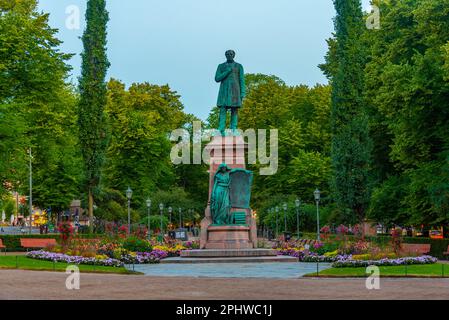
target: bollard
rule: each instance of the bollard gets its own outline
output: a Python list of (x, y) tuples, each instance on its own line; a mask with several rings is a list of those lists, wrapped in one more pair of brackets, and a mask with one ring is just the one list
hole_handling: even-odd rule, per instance
[(442, 265), (442, 277), (444, 278), (445, 277), (444, 272), (444, 262)]
[(317, 259), (316, 270), (317, 276), (319, 276), (319, 262)]
[(407, 264), (405, 264), (405, 275), (406, 277), (408, 273), (407, 272)]

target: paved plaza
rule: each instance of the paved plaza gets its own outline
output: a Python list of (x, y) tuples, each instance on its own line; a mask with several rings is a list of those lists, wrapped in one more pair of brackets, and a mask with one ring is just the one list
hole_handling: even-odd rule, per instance
[[(143, 264), (134, 266), (134, 270), (150, 276), (194, 277), (202, 277), (215, 278), (219, 277), (236, 278), (298, 278), (306, 274), (317, 272), (317, 267), (319, 271), (330, 268), (330, 263), (320, 263), (319, 265), (312, 263), (284, 262), (279, 262), (273, 263), (269, 262), (263, 263), (250, 263), (217, 263), (185, 264)], [(127, 268), (132, 270), (132, 266), (127, 266)]]
[(260, 278), (231, 280), (233, 279), (213, 278), (166, 277), (158, 277), (135, 275), (119, 275), (81, 274), (80, 290), (67, 290), (65, 286), (66, 277), (65, 273), (27, 271), (21, 270), (0, 270), (0, 299), (214, 299), (265, 299), (269, 300), (292, 299), (436, 299), (449, 299), (449, 279), (381, 279), (381, 290), (367, 290), (365, 286), (365, 279), (320, 279), (310, 278), (288, 279), (274, 279)]

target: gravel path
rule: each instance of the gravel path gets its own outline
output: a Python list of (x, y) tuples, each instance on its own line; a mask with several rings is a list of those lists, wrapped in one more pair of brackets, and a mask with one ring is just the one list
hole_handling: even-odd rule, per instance
[(381, 279), (381, 290), (367, 290), (365, 286), (365, 279), (317, 279), (311, 278), (289, 279), (240, 279), (157, 277), (134, 275), (119, 275), (81, 274), (80, 290), (67, 290), (65, 286), (66, 274), (55, 272), (45, 272), (18, 270), (0, 270), (0, 299), (215, 299), (265, 299), (269, 300), (290, 299), (449, 299), (449, 279)]

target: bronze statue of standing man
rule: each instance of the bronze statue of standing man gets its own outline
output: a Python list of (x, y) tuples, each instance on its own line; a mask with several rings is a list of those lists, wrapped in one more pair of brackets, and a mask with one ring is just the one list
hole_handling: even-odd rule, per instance
[(217, 103), (220, 110), (219, 117), (219, 130), (224, 136), (226, 125), (227, 110), (231, 110), (231, 117), (230, 128), (233, 130), (237, 129), (238, 121), (238, 109), (242, 106), (242, 102), (246, 94), (245, 86), (244, 71), (242, 65), (234, 61), (235, 53), (233, 50), (227, 50), (225, 54), (227, 61), (219, 65), (216, 72), (215, 81), (221, 83)]

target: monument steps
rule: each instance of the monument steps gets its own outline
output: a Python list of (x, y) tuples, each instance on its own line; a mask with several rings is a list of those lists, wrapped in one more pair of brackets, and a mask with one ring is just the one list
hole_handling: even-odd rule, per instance
[(252, 257), (273, 256), (277, 256), (277, 251), (272, 249), (202, 249), (198, 250), (185, 250), (181, 251), (181, 258), (212, 258), (235, 257)]
[(298, 258), (293, 257), (289, 256), (249, 256), (245, 257), (198, 257), (194, 258), (186, 257), (177, 257), (162, 259), (160, 263), (164, 264), (177, 263), (184, 263), (188, 264), (199, 263), (257, 263), (290, 262), (298, 262)]

